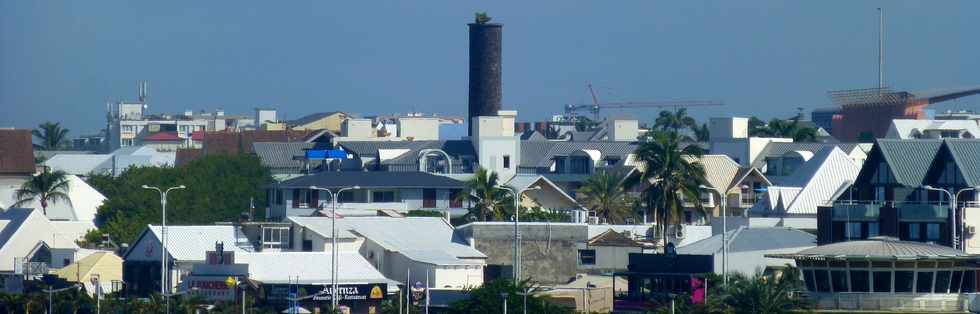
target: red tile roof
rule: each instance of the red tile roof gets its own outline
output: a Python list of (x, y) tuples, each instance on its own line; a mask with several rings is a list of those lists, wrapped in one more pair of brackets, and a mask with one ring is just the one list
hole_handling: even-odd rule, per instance
[(0, 174), (33, 174), (35, 170), (33, 145), (31, 132), (28, 130), (0, 130)]

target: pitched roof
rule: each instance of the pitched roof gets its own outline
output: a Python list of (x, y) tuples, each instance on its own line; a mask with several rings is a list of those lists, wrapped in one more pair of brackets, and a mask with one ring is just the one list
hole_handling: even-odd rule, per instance
[(0, 174), (31, 174), (35, 172), (34, 155), (34, 151), (31, 132), (28, 130), (0, 130)]
[(910, 140), (888, 139), (878, 139), (874, 149), (879, 150), (882, 156), (887, 163), (897, 183), (906, 186), (913, 186), (917, 187), (921, 185), (929, 169), (932, 162), (939, 150), (942, 144), (942, 140)]
[(327, 188), (359, 186), (363, 188), (461, 188), (464, 182), (444, 176), (421, 172), (402, 172), (394, 173), (390, 172), (364, 171), (325, 171), (313, 175), (309, 175), (284, 181), (276, 186), (291, 188), (306, 188), (312, 186)]
[(257, 142), (253, 144), (253, 149), (260, 159), (261, 165), (271, 168), (297, 168), (302, 165), (302, 161), (292, 159), (296, 156), (303, 156), (305, 151), (315, 147), (315, 143), (297, 142)]
[(416, 164), (419, 152), (424, 149), (438, 149), (444, 151), (452, 158), (454, 158), (454, 164), (459, 162), (458, 158), (461, 156), (477, 156), (471, 141), (467, 140), (428, 140), (426, 141), (367, 141), (345, 142), (338, 145), (345, 149), (353, 153), (362, 158), (377, 158), (379, 150), (391, 150), (402, 149), (407, 151), (393, 158), (382, 161), (382, 164)]
[[(202, 261), (206, 259), (206, 252), (215, 249), (215, 243), (220, 242), (225, 243), (225, 250), (239, 252), (255, 251), (244, 234), (236, 227), (231, 225), (209, 225), (177, 226), (167, 225), (167, 252), (173, 258), (180, 261)], [(152, 241), (157, 242), (161, 239), (160, 232), (161, 228), (157, 225), (150, 225), (140, 237), (140, 241), (150, 233), (154, 237)]]
[[(761, 251), (778, 249), (812, 247), (816, 245), (816, 235), (796, 229), (779, 227), (765, 228), (750, 228), (740, 227), (733, 230), (728, 230), (727, 237), (729, 252)], [(678, 253), (683, 254), (710, 255), (720, 253), (722, 249), (722, 234), (717, 234), (710, 237), (678, 248)]]
[(964, 130), (974, 137), (980, 137), (980, 128), (975, 120), (929, 120), (907, 119), (893, 119), (886, 136), (887, 138), (906, 139), (914, 139), (926, 131), (945, 131), (943, 130), (953, 131)]
[(300, 126), (311, 123), (324, 118), (331, 116), (335, 114), (346, 114), (338, 111), (333, 111), (331, 112), (323, 112), (310, 114), (297, 119), (291, 120), (287, 122), (287, 125), (292, 126)]
[(976, 186), (980, 185), (980, 140), (972, 139), (946, 139), (945, 143), (964, 178), (968, 186)]
[(740, 168), (739, 164), (726, 155), (704, 155), (700, 158), (694, 157), (684, 157), (690, 161), (695, 160), (703, 166), (705, 171), (705, 179), (710, 186), (721, 190), (727, 190), (739, 172)]
[(536, 167), (541, 168), (550, 166), (553, 158), (556, 156), (567, 156), (579, 150), (595, 150), (601, 153), (600, 159), (609, 156), (617, 156), (625, 161), (627, 155), (631, 154), (637, 149), (637, 144), (628, 142), (596, 141), (592, 142), (564, 141), (521, 141), (521, 155), (520, 166), (525, 167)]
[(825, 147), (816, 154), (791, 175), (775, 186), (770, 186), (767, 193), (767, 198), (753, 206), (753, 211), (764, 211), (780, 209), (792, 214), (815, 214), (817, 206), (831, 199), (843, 186), (847, 185), (855, 179), (860, 169), (846, 154), (836, 147)]
[(778, 257), (801, 258), (830, 258), (839, 259), (854, 258), (880, 260), (906, 260), (948, 258), (978, 258), (947, 246), (919, 242), (901, 241), (894, 238), (884, 237), (875, 237), (866, 240), (848, 241), (818, 246), (813, 248), (803, 250), (794, 254), (779, 254)]
[[(329, 282), (333, 279), (331, 273), (333, 259), (330, 252), (251, 252), (247, 253), (236, 253), (235, 259), (237, 263), (248, 263), (249, 278), (267, 284), (282, 284), (294, 282), (298, 279), (300, 284), (323, 283)], [(338, 282), (345, 284), (396, 283), (385, 277), (362, 256), (354, 251), (339, 251), (338, 256), (339, 265)]]
[(643, 247), (643, 245), (612, 229), (609, 229), (588, 240), (588, 246), (598, 246), (621, 247)]
[(98, 275), (100, 281), (107, 282), (114, 280), (122, 280), (122, 270), (123, 260), (119, 257), (111, 252), (100, 251), (91, 254), (74, 262), (70, 265), (54, 271), (54, 274), (66, 280), (73, 281), (80, 278), (82, 283), (87, 283), (92, 275)]
[(834, 146), (839, 148), (847, 154), (849, 154), (855, 149), (860, 147), (861, 143), (832, 143), (810, 142), (769, 142), (758, 156), (755, 161), (752, 162), (752, 166), (760, 168), (765, 165), (767, 157), (780, 157), (790, 152), (799, 151), (803, 151), (815, 153), (826, 147)]

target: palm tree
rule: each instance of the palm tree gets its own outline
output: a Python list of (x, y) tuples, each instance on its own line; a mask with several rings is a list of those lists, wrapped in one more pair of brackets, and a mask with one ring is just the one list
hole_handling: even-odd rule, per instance
[(60, 170), (52, 172), (46, 167), (43, 172), (24, 182), (19, 189), (15, 190), (15, 197), (18, 201), (11, 206), (18, 207), (23, 206), (39, 199), (44, 214), (47, 215), (46, 210), (49, 203), (66, 202), (71, 207), (71, 201), (68, 195), (69, 189), (69, 181), (66, 173)]
[(507, 191), (499, 187), (498, 177), (496, 173), (481, 167), (471, 179), (467, 180), (464, 184), (464, 189), (455, 196), (458, 201), (467, 201), (472, 204), (469, 215), (485, 221), (504, 217), (504, 210), (510, 208), (513, 200)]
[(791, 138), (796, 142), (813, 142), (817, 140), (817, 128), (803, 126), (800, 122), (800, 117), (799, 116), (786, 120), (772, 118), (768, 123), (764, 123), (759, 119), (752, 117), (749, 122), (749, 132), (751, 136), (761, 136), (774, 137)]
[(582, 204), (587, 208), (594, 211), (608, 222), (620, 223), (631, 213), (630, 206), (632, 203), (627, 194), (623, 184), (624, 176), (620, 174), (612, 173), (608, 171), (599, 171), (587, 179), (578, 190), (577, 194)]
[(710, 131), (706, 122), (700, 126), (695, 126), (691, 128), (695, 136), (695, 140), (699, 142), (708, 142), (710, 139)]
[(796, 268), (788, 266), (777, 274), (765, 274), (758, 272), (753, 276), (749, 277), (738, 273), (730, 279), (729, 286), (724, 288), (726, 296), (724, 302), (731, 309), (738, 313), (765, 313), (776, 314), (797, 312), (810, 306), (808, 302), (794, 296), (793, 292), (804, 290), (800, 276), (800, 271)]
[[(667, 237), (666, 232), (669, 225), (675, 225), (679, 223), (684, 210), (684, 200), (700, 200), (699, 185), (705, 181), (705, 174), (703, 166), (690, 157), (701, 157), (704, 153), (703, 149), (696, 145), (683, 145), (684, 142), (689, 142), (691, 138), (672, 131), (655, 131), (646, 141), (640, 144), (636, 151), (637, 158), (645, 164), (645, 169), (640, 178), (642, 182), (649, 182), (650, 186), (645, 192), (648, 208), (652, 209), (659, 224), (663, 246), (667, 246)], [(695, 209), (703, 215), (707, 215), (699, 201), (694, 201)]]
[(665, 110), (660, 112), (658, 117), (655, 119), (654, 128), (663, 131), (671, 130), (677, 132), (686, 128), (695, 128), (697, 125), (695, 120), (686, 114), (686, 108), (679, 108), (673, 112)]
[(34, 144), (35, 149), (48, 150), (54, 150), (62, 146), (66, 141), (69, 130), (61, 127), (59, 123), (45, 122), (40, 124), (38, 128), (33, 130), (32, 131), (33, 136), (37, 138), (40, 142), (40, 144)]

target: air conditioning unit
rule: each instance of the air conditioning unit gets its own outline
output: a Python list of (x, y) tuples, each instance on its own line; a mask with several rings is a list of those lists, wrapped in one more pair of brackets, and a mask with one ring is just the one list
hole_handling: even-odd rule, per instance
[(674, 237), (677, 239), (683, 239), (685, 236), (685, 230), (684, 225), (676, 225), (674, 231)]
[(976, 226), (970, 225), (966, 226), (965, 227), (965, 233), (971, 235), (977, 234), (976, 233)]
[(599, 224), (599, 217), (595, 216), (591, 216), (587, 218), (589, 219), (588, 220), (589, 224)]

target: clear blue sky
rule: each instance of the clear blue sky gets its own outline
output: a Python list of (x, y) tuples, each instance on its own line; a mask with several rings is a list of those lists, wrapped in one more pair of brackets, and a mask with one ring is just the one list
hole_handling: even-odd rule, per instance
[[(764, 118), (793, 115), (796, 107), (814, 108), (827, 105), (827, 90), (872, 87), (876, 84), (877, 6), (887, 9), (887, 80), (894, 88), (911, 90), (980, 85), (980, 2), (974, 1), (500, 1), (140, 1), (102, 0), (94, 1), (0, 1), (0, 127), (30, 128), (45, 120), (62, 121), (75, 134), (98, 131), (103, 125), (106, 100), (135, 99), (137, 79), (150, 80), (150, 112), (163, 112), (223, 108), (229, 113), (248, 113), (256, 106), (276, 106), (283, 117), (294, 118), (310, 112), (336, 110), (370, 114), (418, 111), (465, 115), (467, 96), (467, 26), (476, 11), (486, 11), (504, 26), (504, 108), (517, 108), (520, 120), (543, 119), (560, 111), (563, 104), (588, 101), (587, 81), (597, 86), (604, 101), (695, 98), (724, 100), (728, 106), (691, 110), (696, 118), (726, 115), (757, 115)], [(935, 108), (980, 108), (980, 97), (971, 97)], [(644, 119), (653, 116), (655, 110), (629, 112)]]

